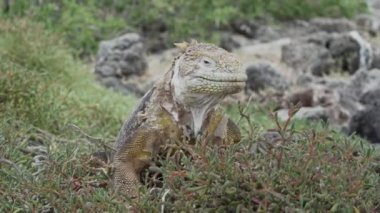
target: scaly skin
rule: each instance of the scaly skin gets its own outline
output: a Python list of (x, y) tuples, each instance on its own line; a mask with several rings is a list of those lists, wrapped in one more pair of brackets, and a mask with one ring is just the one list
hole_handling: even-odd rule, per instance
[(163, 145), (174, 140), (186, 142), (201, 137), (206, 140), (210, 140), (218, 143), (239, 142), (241, 137), (239, 129), (224, 113), (218, 106), (219, 102), (226, 96), (240, 91), (245, 87), (246, 75), (241, 68), (240, 63), (234, 55), (214, 45), (202, 43), (193, 42), (176, 44), (182, 50), (182, 54), (176, 57), (171, 68), (165, 75), (162, 80), (155, 84), (151, 90), (143, 97), (138, 107), (121, 129), (115, 147), (113, 162), (115, 170), (114, 177), (114, 188), (132, 198), (138, 197), (138, 190), (140, 186), (139, 173), (147, 166)]

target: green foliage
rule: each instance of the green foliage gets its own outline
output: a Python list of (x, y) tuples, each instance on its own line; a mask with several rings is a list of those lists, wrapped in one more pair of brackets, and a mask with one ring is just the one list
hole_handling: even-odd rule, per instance
[(183, 40), (187, 40), (191, 37), (199, 39), (217, 42), (218, 38), (217, 31), (228, 26), (231, 21), (239, 19), (253, 18), (259, 16), (272, 16), (279, 20), (285, 19), (308, 18), (319, 16), (339, 17), (344, 16), (350, 17), (366, 10), (365, 0), (251, 0), (205, 0), (199, 1), (177, 0), (138, 0), (62, 0), (40, 1), (15, 1), (9, 0), (10, 6), (2, 16), (9, 17), (27, 17), (42, 23), (49, 29), (63, 34), (70, 45), (81, 55), (87, 55), (92, 54), (96, 51), (98, 42), (109, 38), (129, 29), (133, 29), (143, 32), (153, 39), (161, 31), (168, 30), (169, 38), (166, 45)]
[(96, 6), (97, 1), (95, 0), (78, 1), (74, 0), (54, 0), (52, 1), (11, 1), (11, 5), (7, 11), (4, 11), (3, 17), (15, 18), (24, 17), (30, 18), (35, 21), (43, 23), (47, 29), (60, 33), (65, 36), (67, 42), (72, 47), (75, 52), (81, 56), (92, 54), (97, 50), (98, 41), (110, 38), (119, 32), (126, 29), (126, 24), (122, 17), (109, 14)]
[(366, 8), (366, 1), (354, 0), (350, 1), (344, 0), (317, 0), (319, 1), (311, 0), (288, 0), (286, 1), (282, 1), (280, 5), (278, 1), (269, 1), (267, 5), (263, 8), (268, 12), (276, 17), (280, 18), (291, 19), (299, 17), (306, 18), (316, 17), (320, 16), (327, 17), (339, 17), (343, 16), (347, 17), (351, 17), (356, 14), (361, 12), (365, 12)]
[[(228, 24), (232, 19), (237, 17), (239, 8), (235, 7), (233, 2), (229, 0), (188, 1), (184, 0), (173, 1), (163, 0), (154, 2), (147, 0), (133, 4), (133, 0), (128, 4), (126, 4), (125, 9), (129, 15), (128, 19), (133, 20), (133, 25), (136, 27), (144, 26), (148, 27), (157, 23), (162, 22), (168, 27), (170, 39), (171, 42), (176, 41), (185, 40), (191, 37), (207, 39), (211, 38), (210, 30), (215, 30)], [(146, 14), (146, 11), (150, 11), (147, 16), (141, 16), (141, 14)]]
[[(0, 115), (0, 119), (9, 118), (41, 128), (57, 134), (62, 133), (68, 124), (74, 124), (84, 128), (92, 133), (102, 135), (115, 135), (124, 116), (129, 112), (129, 108), (134, 102), (134, 98), (111, 93), (94, 82), (94, 77), (85, 70), (89, 69), (72, 58), (65, 45), (56, 36), (51, 36), (43, 30), (41, 26), (24, 21), (8, 22), (0, 21), (0, 28)], [(113, 108), (108, 107), (112, 104)]]

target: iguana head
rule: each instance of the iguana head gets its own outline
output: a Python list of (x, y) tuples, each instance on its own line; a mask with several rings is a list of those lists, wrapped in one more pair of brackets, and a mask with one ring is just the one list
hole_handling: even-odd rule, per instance
[(182, 50), (182, 54), (175, 59), (171, 85), (175, 101), (191, 111), (193, 119), (193, 128), (196, 135), (200, 130), (207, 112), (223, 99), (227, 95), (239, 92), (245, 87), (245, 82), (247, 78), (246, 74), (242, 68), (241, 64), (235, 55), (223, 49), (211, 44), (193, 42), (189, 43), (176, 44)]
[(176, 45), (184, 52), (175, 60), (174, 73), (172, 83), (176, 98), (180, 100), (182, 103), (190, 105), (194, 103), (198, 105), (204, 101), (201, 99), (220, 99), (229, 94), (237, 93), (245, 87), (245, 82), (247, 78), (246, 74), (242, 68), (241, 64), (235, 55), (223, 49), (211, 44), (193, 42), (189, 43), (181, 43)]

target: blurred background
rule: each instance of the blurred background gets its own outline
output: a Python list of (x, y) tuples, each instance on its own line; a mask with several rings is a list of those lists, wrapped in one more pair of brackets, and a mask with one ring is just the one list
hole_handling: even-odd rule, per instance
[[(278, 22), (300, 19), (304, 20), (316, 17), (344, 17), (351, 18), (360, 13), (368, 11), (368, 6), (366, 0), (252, 0), (216, 0), (194, 1), (180, 0), (176, 1), (168, 0), (30, 0), (26, 1), (8, 0), (2, 0), (2, 18), (19, 18), (23, 17), (43, 24), (45, 28), (63, 34), (70, 45), (81, 56), (92, 55), (96, 53), (99, 41), (109, 39), (130, 31), (139, 32), (149, 44), (147, 47), (149, 51), (155, 52), (172, 46), (172, 43), (193, 38), (218, 43), (221, 38), (220, 33), (224, 31), (233, 31), (238, 21), (254, 21), (256, 25), (263, 23), (269, 23), (274, 25)], [(250, 37), (254, 37), (253, 33)]]

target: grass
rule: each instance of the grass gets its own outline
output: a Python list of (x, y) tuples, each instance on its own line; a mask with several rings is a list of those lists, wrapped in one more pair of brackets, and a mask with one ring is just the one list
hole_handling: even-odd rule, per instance
[[(179, 0), (175, 1), (169, 0), (87, 0), (82, 1), (74, 0), (52, 0), (50, 1), (0, 1), (0, 8), (2, 12), (1, 18), (16, 18), (25, 17), (44, 24), (45, 28), (61, 34), (65, 37), (67, 42), (79, 56), (91, 56), (96, 52), (99, 41), (111, 38), (121, 33), (133, 30), (142, 33), (150, 40), (160, 37), (160, 33), (166, 32), (167, 38), (161, 41), (166, 47), (172, 47), (172, 43), (191, 38), (216, 42), (219, 42), (219, 31), (228, 28), (231, 22), (238, 19), (253, 19), (257, 17), (269, 16), (277, 20), (306, 19), (319, 16), (332, 17), (350, 17), (367, 10), (366, 0), (240, 0), (213, 0), (195, 1)], [(8, 5), (4, 2), (12, 2)]]
[[(136, 101), (133, 97), (126, 97), (102, 88), (96, 84), (87, 67), (72, 57), (66, 45), (54, 34), (47, 33), (41, 25), (22, 20), (18, 21), (0, 21), (0, 208), (0, 212), (41, 211), (74, 212), (78, 211), (95, 212), (124, 212), (133, 207), (136, 211), (157, 212), (162, 208), (166, 211), (184, 211), (201, 212), (214, 210), (219, 211), (251, 212), (251, 210), (281, 212), (313, 211), (374, 212), (380, 211), (380, 195), (379, 154), (364, 141), (352, 136), (344, 136), (321, 124), (289, 121), (280, 122), (264, 108), (252, 105), (244, 109), (232, 106), (227, 110), (238, 123), (244, 134), (244, 139), (238, 144), (217, 147), (203, 142), (194, 146), (174, 143), (169, 148), (177, 151), (168, 153), (168, 158), (159, 158), (160, 166), (153, 166), (143, 174), (146, 187), (141, 189), (142, 196), (139, 202), (127, 202), (125, 198), (113, 192), (109, 183), (110, 166), (91, 158), (91, 152), (107, 149), (111, 145), (123, 121), (130, 112)], [(280, 137), (276, 144), (264, 142), (260, 136), (268, 128), (279, 133)], [(154, 193), (146, 192), (154, 185), (165, 189)]]

